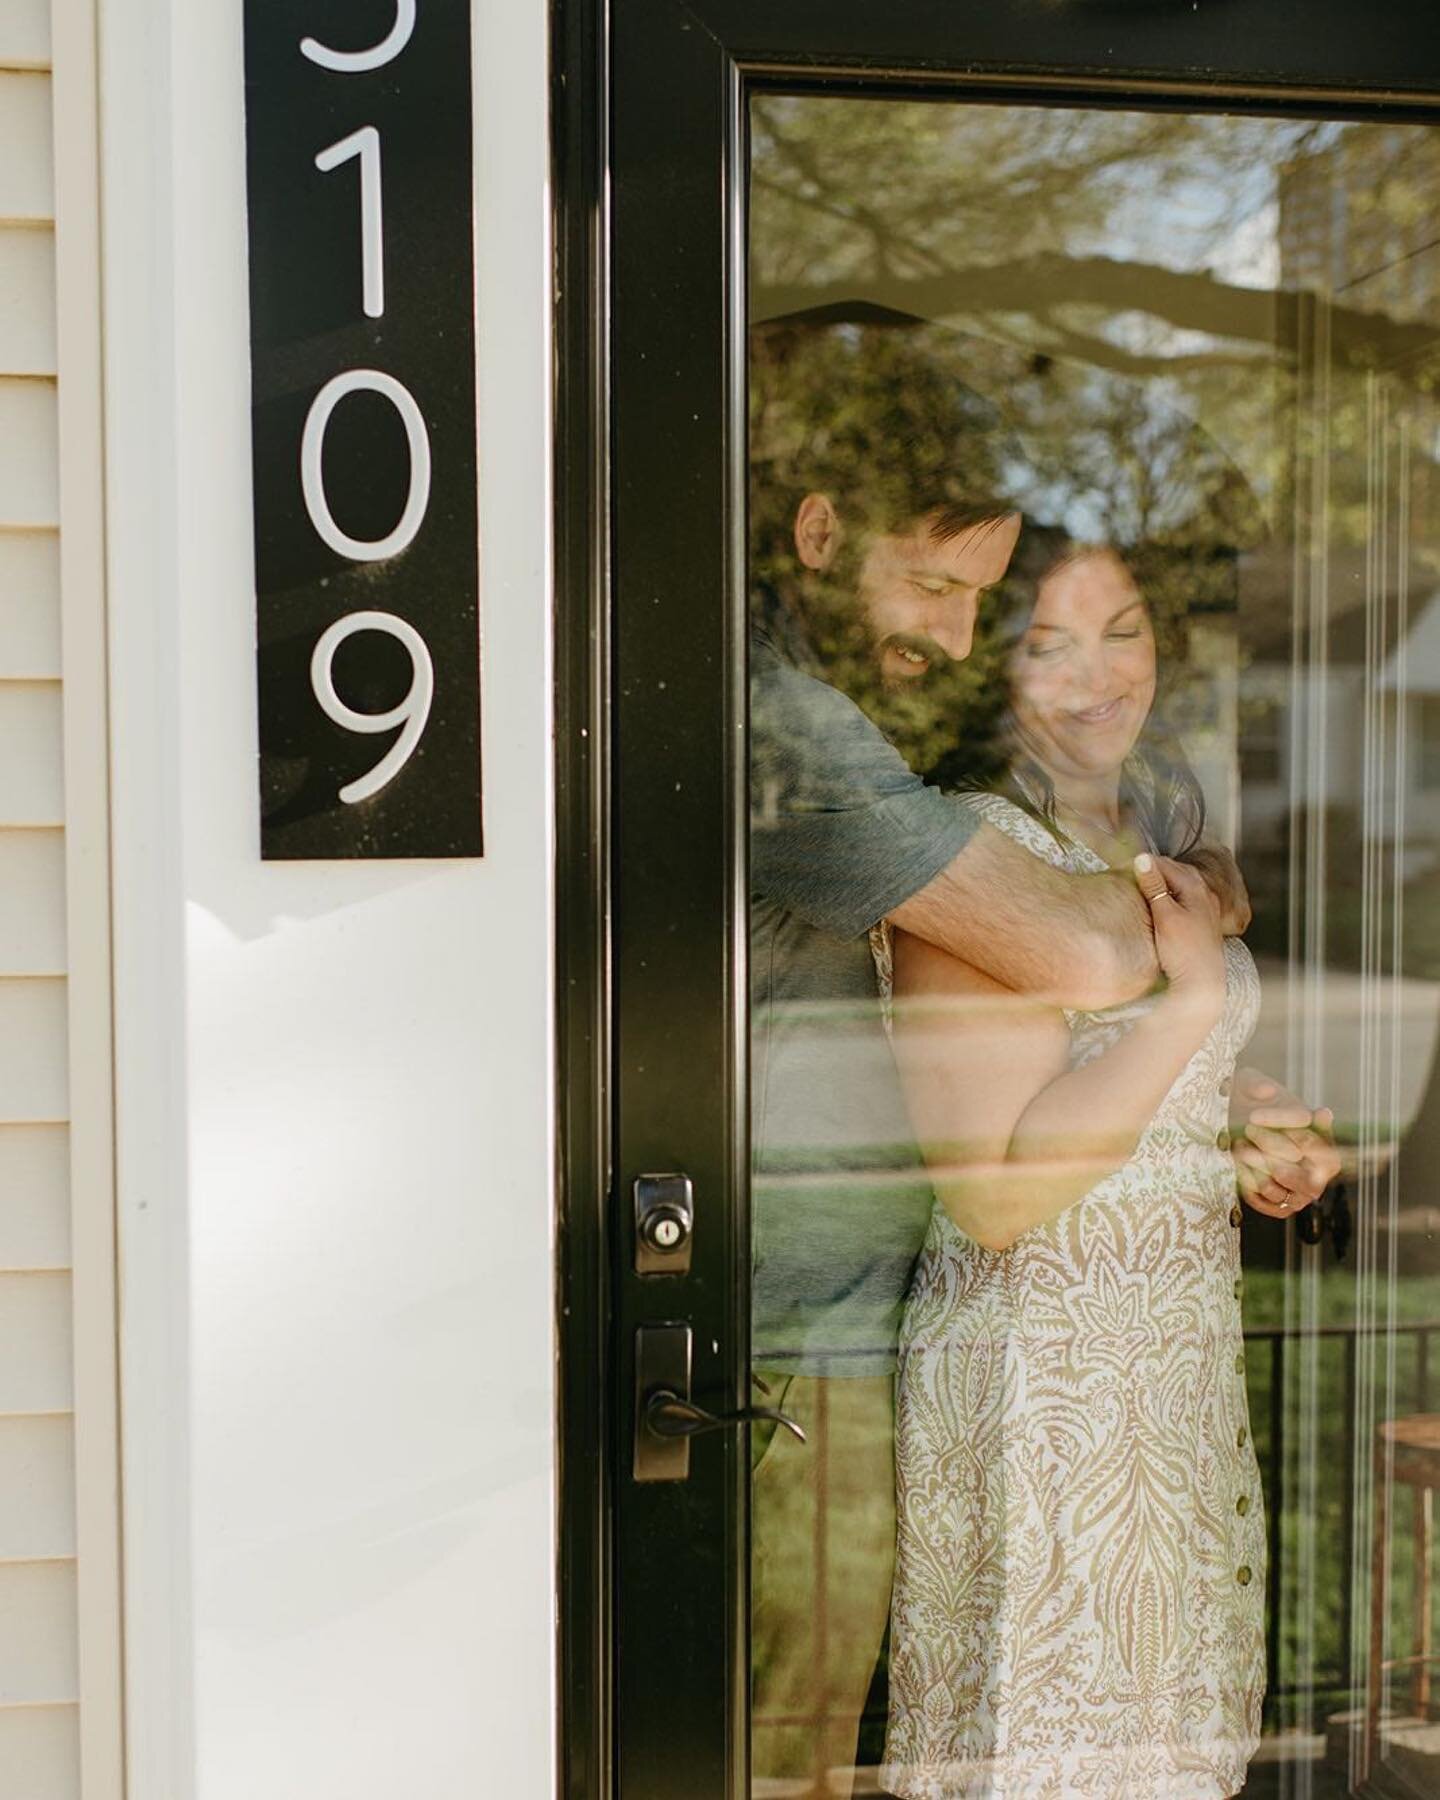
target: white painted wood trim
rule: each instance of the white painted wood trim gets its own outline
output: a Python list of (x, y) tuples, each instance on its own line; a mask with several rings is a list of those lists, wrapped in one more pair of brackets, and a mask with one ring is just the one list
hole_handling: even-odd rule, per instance
[[(194, 1800), (196, 1792), (190, 1421), (191, 1357), (185, 942), (180, 823), (179, 649), (183, 615), (177, 553), (175, 215), (176, 162), (174, 20), (169, 0), (91, 0), (99, 19), (101, 270), (105, 431), (105, 548), (109, 657), (115, 1149), (121, 1360), (126, 1782), (133, 1800)], [(195, 13), (239, 37), (239, 9), (190, 8)], [(77, 4), (60, 0), (56, 24)]]
[(80, 1767), (82, 1800), (122, 1800), (125, 1791), (117, 1329), (110, 854), (110, 809), (97, 35), (95, 0), (52, 0), (51, 21), (55, 137), (57, 326), (59, 395), (61, 613), (66, 787), (70, 1106)]

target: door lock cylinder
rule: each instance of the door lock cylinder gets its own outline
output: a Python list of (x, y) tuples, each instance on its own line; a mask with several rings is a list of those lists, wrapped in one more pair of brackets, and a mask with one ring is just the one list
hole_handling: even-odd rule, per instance
[(682, 1173), (644, 1174), (634, 1181), (635, 1269), (639, 1275), (681, 1274), (689, 1272), (694, 1222), (693, 1186), (690, 1178)]

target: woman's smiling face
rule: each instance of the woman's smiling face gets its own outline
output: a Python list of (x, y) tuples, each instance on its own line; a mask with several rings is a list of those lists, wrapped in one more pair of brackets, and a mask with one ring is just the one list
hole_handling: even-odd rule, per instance
[(1057, 567), (1042, 580), (1033, 614), (1011, 661), (1013, 711), (1025, 746), (1054, 779), (1092, 779), (1118, 772), (1137, 741), (1154, 700), (1156, 685), (1156, 641), (1146, 605), (1122, 560), (1109, 549), (1088, 549)]

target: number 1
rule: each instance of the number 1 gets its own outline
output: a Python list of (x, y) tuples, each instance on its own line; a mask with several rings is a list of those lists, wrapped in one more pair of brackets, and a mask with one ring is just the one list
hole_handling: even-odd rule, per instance
[(384, 312), (384, 264), (380, 138), (377, 128), (367, 125), (315, 155), (315, 166), (323, 172), (329, 172), (348, 160), (359, 157), (360, 167), (362, 242), (362, 278), (363, 310), (369, 318), (380, 318)]

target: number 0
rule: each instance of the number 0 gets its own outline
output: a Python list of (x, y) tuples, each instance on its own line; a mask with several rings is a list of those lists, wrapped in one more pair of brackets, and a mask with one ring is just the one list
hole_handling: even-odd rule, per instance
[[(365, 775), (339, 789), (340, 802), (351, 805), (371, 797), (392, 780), (412, 754), (427, 724), (434, 692), (433, 662), (424, 639), (412, 625), (390, 613), (362, 610), (336, 621), (320, 637), (311, 656), (311, 684), (317, 700), (329, 718), (346, 730), (367, 735), (380, 733), (401, 724), (405, 728), (380, 761)], [(351, 635), (365, 630), (382, 632), (398, 639), (411, 655), (412, 679), (408, 693), (397, 706), (379, 714), (358, 713), (338, 697), (333, 680), (333, 659), (340, 645)]]
[[(431, 460), (428, 434), (418, 406), (408, 389), (392, 376), (377, 370), (355, 369), (336, 376), (322, 387), (312, 404), (304, 427), (301, 449), (302, 490), (310, 519), (317, 533), (329, 547), (350, 560), (370, 562), (385, 561), (407, 548), (419, 531), (428, 506), (431, 478)], [(378, 540), (360, 540), (347, 535), (334, 520), (325, 491), (323, 468), (324, 439), (331, 415), (341, 399), (356, 391), (373, 391), (390, 400), (399, 413), (406, 431), (410, 456), (410, 482), (405, 509), (391, 533)]]

